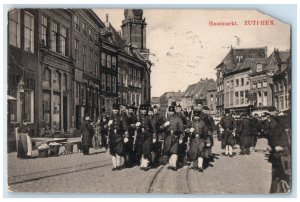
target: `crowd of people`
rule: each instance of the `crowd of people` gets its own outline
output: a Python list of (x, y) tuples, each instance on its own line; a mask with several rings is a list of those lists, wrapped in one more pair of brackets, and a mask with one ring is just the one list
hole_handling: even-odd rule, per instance
[(291, 164), (290, 123), (289, 113), (283, 116), (278, 115), (276, 108), (271, 108), (260, 116), (257, 114), (243, 113), (239, 116), (233, 116), (227, 109), (219, 123), (216, 123), (210, 113), (210, 109), (201, 103), (196, 103), (193, 107), (192, 111), (188, 112), (179, 105), (173, 103), (168, 108), (166, 117), (161, 114), (157, 106), (151, 106), (143, 104), (137, 108), (133, 106), (113, 105), (111, 116), (102, 115), (98, 120), (94, 122), (87, 116), (82, 125), (82, 136), (83, 154), (88, 155), (91, 137), (97, 136), (101, 146), (106, 148), (109, 152), (112, 158), (112, 170), (114, 171), (135, 166), (139, 166), (141, 170), (147, 171), (162, 164), (168, 164), (168, 169), (175, 171), (189, 163), (189, 168), (201, 172), (213, 164), (215, 156), (212, 151), (214, 144), (214, 136), (217, 136), (221, 143), (221, 147), (225, 150), (223, 155), (230, 157), (234, 156), (233, 150), (235, 145), (239, 145), (240, 150), (239, 155), (250, 155), (251, 151), (255, 148), (258, 138), (266, 138), (268, 141), (268, 153), (266, 155), (272, 164), (272, 183), (271, 192), (282, 192), (283, 183), (289, 188), (291, 184)]

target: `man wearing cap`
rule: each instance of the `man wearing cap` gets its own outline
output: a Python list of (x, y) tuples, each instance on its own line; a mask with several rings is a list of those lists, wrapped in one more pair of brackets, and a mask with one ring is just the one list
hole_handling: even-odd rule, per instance
[(189, 130), (190, 136), (190, 144), (189, 155), (190, 159), (193, 163), (191, 168), (198, 170), (199, 172), (203, 172), (203, 167), (204, 149), (205, 145), (210, 142), (207, 127), (205, 121), (202, 119), (200, 119), (200, 111), (196, 110), (195, 112), (194, 110), (194, 117)]
[(112, 157), (113, 171), (122, 169), (122, 159), (121, 159), (124, 154), (124, 143), (128, 142), (128, 126), (125, 118), (119, 114), (118, 104), (113, 104), (112, 115), (108, 123), (109, 131), (109, 138), (108, 136), (109, 141), (109, 145), (110, 153)]
[(140, 112), (139, 121), (136, 123), (137, 131), (136, 143), (135, 143), (138, 159), (140, 159), (141, 160), (140, 169), (145, 171), (149, 170), (149, 163), (151, 159), (151, 144), (153, 140), (153, 138), (152, 134), (153, 128), (151, 120), (147, 113), (148, 105), (143, 103), (140, 107)]
[(254, 151), (256, 145), (258, 136), (259, 136), (260, 130), (261, 130), (259, 121), (258, 116), (258, 114), (254, 114), (254, 116), (250, 119), (251, 121), (251, 139), (252, 139), (251, 143), (252, 141), (251, 145), (253, 148)]
[(168, 111), (168, 116), (165, 123), (160, 127), (160, 128), (165, 130), (164, 145), (164, 154), (168, 156), (170, 156), (168, 169), (171, 169), (175, 171), (177, 170), (178, 149), (178, 144), (180, 144), (183, 142), (183, 138), (184, 126), (182, 119), (178, 116), (175, 116), (175, 109), (173, 106), (169, 106)]
[(234, 119), (230, 114), (229, 110), (227, 108), (225, 111), (225, 116), (221, 118), (220, 123), (220, 124), (224, 130), (222, 136), (222, 149), (225, 149), (225, 156), (233, 157), (233, 152), (232, 154), (233, 147), (235, 143), (233, 134), (232, 133), (234, 129), (235, 124), (235, 120)]
[(83, 155), (89, 155), (89, 150), (91, 139), (93, 136), (95, 132), (92, 126), (91, 125), (91, 121), (90, 116), (86, 116), (82, 123), (81, 127), (82, 141), (82, 145)]
[(238, 132), (239, 130), (240, 138), (240, 155), (246, 155), (244, 154), (250, 155), (250, 147), (252, 142), (251, 135), (251, 121), (248, 114), (243, 113), (241, 116), (241, 122), (238, 129), (237, 127)]

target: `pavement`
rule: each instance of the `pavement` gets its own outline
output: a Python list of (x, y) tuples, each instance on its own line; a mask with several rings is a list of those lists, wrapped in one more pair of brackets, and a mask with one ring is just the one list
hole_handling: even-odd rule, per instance
[[(271, 179), (271, 165), (267, 160), (265, 156), (267, 146), (267, 142), (264, 138), (258, 140), (256, 153), (253, 149), (250, 155), (242, 156), (238, 155), (239, 150), (238, 146), (234, 148), (234, 158), (223, 156), (223, 151), (220, 147), (220, 143), (215, 138), (215, 145), (212, 152), (215, 153), (215, 161), (202, 173), (188, 169), (188, 165), (181, 168), (176, 172), (168, 170), (166, 166), (160, 166), (155, 169), (151, 169), (146, 172), (140, 170), (138, 166), (118, 171), (112, 171), (111, 158), (109, 154), (103, 149), (90, 149), (90, 155), (86, 156), (77, 152), (76, 145), (74, 154), (62, 155), (57, 157), (22, 159), (17, 158), (15, 153), (8, 153), (8, 178), (9, 190), (15, 192), (44, 192), (59, 193), (63, 192), (74, 193), (97, 193), (101, 194), (112, 193), (124, 193), (129, 194), (144, 193), (167, 194), (185, 193), (190, 194), (269, 194)], [(60, 153), (64, 152), (62, 147)]]

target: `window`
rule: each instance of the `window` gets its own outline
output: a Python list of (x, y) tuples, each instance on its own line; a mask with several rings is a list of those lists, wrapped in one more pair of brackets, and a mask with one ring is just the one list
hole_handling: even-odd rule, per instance
[(93, 37), (92, 30), (90, 27), (88, 32), (89, 36), (89, 40), (92, 41), (93, 41)]
[(106, 91), (106, 75), (102, 73), (101, 78), (101, 89), (102, 91)]
[(48, 18), (43, 15), (42, 14), (41, 21), (41, 42), (44, 46), (48, 46), (48, 39), (47, 41), (48, 35)]
[(137, 71), (137, 78), (138, 86), (136, 87), (141, 87), (141, 72), (139, 71)]
[(278, 83), (278, 91), (280, 92), (282, 89), (282, 87), (280, 83)]
[(86, 38), (87, 38), (87, 26), (85, 22), (82, 23), (83, 36)]
[(239, 86), (239, 79), (236, 79), (236, 86)]
[(111, 76), (109, 75), (107, 75), (106, 89), (107, 91), (111, 91)]
[(77, 39), (75, 39), (75, 43), (74, 48), (75, 53), (74, 56), (75, 64), (78, 64), (79, 56), (79, 40)]
[(242, 91), (240, 91), (240, 104), (244, 104), (244, 92)]
[(60, 74), (56, 71), (54, 71), (53, 74), (52, 83), (53, 81), (53, 88), (54, 90), (58, 90), (58, 92), (61, 88), (60, 89), (61, 85), (61, 79)]
[(262, 70), (262, 64), (257, 64), (257, 69), (256, 70), (257, 72), (261, 72)]
[(119, 85), (121, 85), (123, 81), (121, 80), (123, 80), (122, 69), (120, 68), (118, 68), (118, 81), (117, 81)]
[(86, 70), (86, 57), (87, 47), (85, 44), (83, 47), (83, 70)]
[(263, 82), (263, 87), (267, 87), (267, 81), (265, 79)]
[(246, 84), (247, 85), (249, 85), (249, 77), (247, 77), (245, 78)]
[(116, 93), (116, 77), (112, 77), (112, 92), (115, 93)]
[(61, 33), (61, 44), (60, 42), (61, 47), (61, 51), (62, 55), (66, 56), (67, 54), (67, 29), (63, 27), (62, 26)]
[(116, 69), (116, 57), (114, 56), (112, 56), (112, 68), (115, 69)]
[(241, 86), (244, 86), (244, 78), (241, 78)]
[(42, 87), (45, 88), (50, 88), (51, 86), (51, 71), (49, 69), (45, 68), (45, 69), (42, 76)]
[(78, 99), (79, 97), (79, 93), (80, 89), (79, 91), (80, 87), (80, 86), (79, 82), (75, 82), (76, 88), (75, 98)]
[(89, 63), (90, 65), (89, 72), (91, 73), (95, 73), (93, 70), (92, 64), (93, 65), (94, 64), (93, 61), (93, 51), (94, 50), (90, 49), (90, 54), (89, 52), (90, 59)]
[(257, 83), (255, 82), (252, 83), (252, 87), (253, 89), (257, 88)]
[(26, 12), (24, 14), (24, 49), (27, 51), (34, 52), (34, 19), (32, 15)]
[(110, 68), (111, 68), (111, 55), (107, 54), (107, 67)]
[(234, 82), (235, 81), (231, 80), (230, 87), (233, 88), (234, 86)]
[(52, 24), (51, 39), (51, 49), (52, 51), (56, 51), (57, 53), (58, 49), (58, 27), (57, 23), (53, 22)]
[(44, 127), (46, 128), (50, 128), (51, 126), (50, 127), (51, 113), (51, 96), (50, 92), (46, 91), (44, 91), (43, 94), (43, 105), (42, 103), (43, 117)]
[(214, 102), (214, 97), (212, 93), (210, 96), (210, 102)]
[(233, 105), (234, 102), (233, 91), (230, 91), (230, 105)]
[(98, 55), (99, 54), (95, 53), (95, 69), (96, 77), (99, 77), (100, 76), (99, 61)]
[(121, 83), (127, 87), (127, 78), (126, 71), (124, 68), (122, 72), (123, 72), (123, 83)]
[(262, 82), (258, 82), (257, 84), (257, 88), (261, 88), (262, 86)]
[(9, 12), (8, 16), (9, 20), (8, 24), (9, 28), (9, 44), (20, 48), (20, 10), (13, 10)]
[(239, 103), (239, 92), (235, 92), (235, 105), (238, 105)]
[(79, 20), (79, 16), (75, 14), (74, 16), (74, 20), (75, 30), (80, 31)]
[(249, 91), (247, 89), (245, 92), (245, 103), (248, 104), (249, 102)]
[(101, 54), (101, 65), (102, 67), (106, 67), (106, 54), (107, 53), (103, 52)]
[(133, 69), (133, 86), (136, 86), (136, 77), (137, 79), (136, 75), (136, 71), (137, 70)]

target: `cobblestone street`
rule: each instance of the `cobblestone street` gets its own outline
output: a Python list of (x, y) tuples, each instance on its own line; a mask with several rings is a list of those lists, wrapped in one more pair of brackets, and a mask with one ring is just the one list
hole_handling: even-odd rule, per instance
[(269, 193), (271, 178), (271, 166), (267, 161), (264, 155), (261, 151), (266, 148), (266, 140), (260, 139), (257, 146), (258, 152), (252, 151), (250, 156), (238, 156), (239, 148), (234, 149), (235, 156), (231, 158), (222, 155), (219, 142), (215, 139), (214, 153), (216, 154), (215, 162), (202, 173), (191, 170), (186, 166), (180, 169), (176, 172), (167, 170), (166, 166), (160, 166), (147, 172), (140, 170), (138, 166), (120, 171), (111, 171), (111, 162), (109, 154), (102, 150), (90, 150), (92, 155), (84, 156), (80, 153), (75, 153), (68, 155), (62, 155), (57, 157), (26, 159), (16, 159), (16, 153), (8, 153), (8, 182), (10, 191), (27, 192), (38, 192), (103, 193), (170, 193), (217, 194), (227, 193), (244, 194), (265, 194)]

